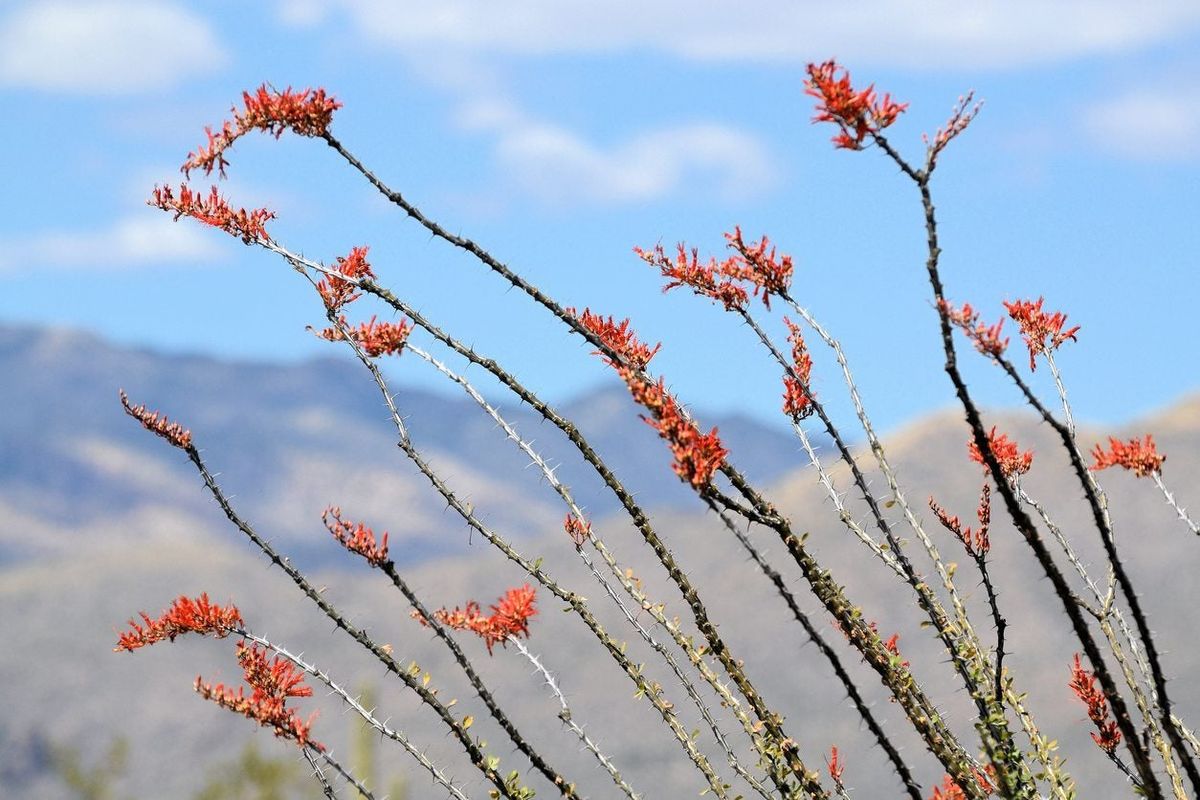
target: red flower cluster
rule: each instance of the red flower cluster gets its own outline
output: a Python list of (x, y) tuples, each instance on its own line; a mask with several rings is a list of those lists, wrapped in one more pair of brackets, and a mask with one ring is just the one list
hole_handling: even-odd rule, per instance
[(1145, 477), (1161, 471), (1162, 465), (1167, 456), (1158, 454), (1152, 435), (1147, 434), (1143, 440), (1133, 438), (1126, 444), (1113, 437), (1109, 437), (1110, 452), (1105, 452), (1100, 444), (1096, 445), (1092, 454), (1095, 462), (1092, 466), (1093, 470), (1105, 469), (1115, 465), (1134, 472), (1136, 477)]
[(968, 303), (964, 303), (961, 309), (957, 309), (945, 299), (938, 301), (938, 307), (946, 316), (950, 323), (959, 327), (973, 343), (979, 353), (998, 359), (1005, 351), (1009, 342), (1008, 338), (1001, 339), (1003, 319), (991, 326), (987, 326), (979, 321), (979, 313)]
[(201, 168), (208, 176), (215, 167), (223, 178), (228, 163), (223, 154), (238, 138), (255, 129), (271, 132), (278, 138), (287, 129), (299, 135), (312, 137), (325, 135), (335, 112), (342, 104), (326, 94), (323, 88), (294, 91), (289, 87), (282, 92), (270, 89), (264, 83), (253, 95), (243, 91), (243, 110), (232, 107), (233, 120), (224, 122), (219, 133), (206, 126), (207, 143), (190, 154), (181, 169), (187, 176), (192, 169)]
[(185, 450), (189, 449), (192, 445), (192, 437), (190, 431), (182, 427), (179, 423), (171, 422), (163, 415), (149, 410), (143, 403), (136, 406), (132, 406), (127, 395), (122, 388), (119, 392), (120, 401), (127, 414), (138, 420), (145, 428), (162, 437), (175, 446)]
[(682, 479), (698, 490), (709, 484), (713, 475), (724, 464), (728, 451), (721, 443), (716, 426), (707, 434), (702, 434), (694, 421), (685, 418), (677, 401), (666, 389), (662, 377), (656, 383), (631, 375), (625, 378), (635, 401), (647, 409), (652, 416), (643, 419), (659, 432), (660, 437), (667, 441), (674, 456), (673, 470)]
[[(1020, 452), (1017, 443), (1008, 439), (1007, 435), (1002, 433), (997, 435), (994, 425), (988, 435), (988, 446), (1000, 465), (1002, 473), (1010, 480), (1016, 476), (1028, 472), (1031, 467), (1033, 455), (1032, 451)], [(986, 461), (973, 440), (968, 442), (968, 452), (971, 460), (986, 466)]]
[(388, 556), (388, 533), (384, 532), (378, 543), (374, 531), (362, 523), (350, 523), (342, 519), (340, 507), (330, 506), (322, 513), (322, 520), (332, 535), (347, 549), (364, 557), (371, 566), (380, 567), (391, 562)]
[(244, 687), (238, 687), (236, 691), (219, 683), (214, 685), (204, 683), (200, 677), (196, 678), (194, 688), (201, 696), (274, 730), (276, 736), (294, 741), (301, 747), (312, 747), (323, 752), (325, 746), (312, 740), (310, 734), (313, 715), (306, 721), (300, 719), (295, 710), (287, 707), (287, 698), (312, 696), (312, 689), (303, 684), (303, 674), (297, 672), (293, 662), (278, 656), (268, 662), (265, 650), (256, 645), (248, 646), (241, 642), (237, 646), (237, 658), (244, 671), (244, 680), (253, 690), (248, 697)]
[(812, 361), (802, 336), (801, 328), (785, 317), (784, 321), (789, 330), (788, 340), (792, 345), (793, 369), (798, 379), (786, 375), (784, 381), (783, 412), (797, 421), (813, 413), (812, 398), (809, 381), (812, 367)]
[[(536, 598), (536, 590), (527, 584), (518, 588), (510, 588), (496, 604), (490, 607), (493, 614), (487, 616), (483, 615), (477, 602), (469, 601), (465, 608), (439, 609), (432, 614), (436, 620), (455, 630), (470, 630), (483, 638), (490, 655), (496, 643), (504, 644), (510, 636), (529, 638), (528, 620), (538, 613), (534, 605)], [(414, 610), (411, 616), (423, 625), (427, 625), (428, 621)]]
[[(958, 783), (951, 776), (945, 775), (941, 787), (935, 787), (929, 800), (966, 800), (967, 796)], [(985, 773), (975, 768), (974, 773), (975, 779), (980, 788), (985, 794), (990, 795), (997, 791), (994, 782), (995, 769), (992, 765), (988, 765)]]
[(1082, 667), (1079, 654), (1076, 654), (1071, 670), (1072, 677), (1069, 686), (1079, 699), (1087, 706), (1089, 717), (1097, 728), (1097, 732), (1091, 734), (1098, 747), (1112, 755), (1122, 738), (1116, 722), (1108, 718), (1108, 705), (1106, 696), (1096, 685), (1096, 677)]
[[(631, 328), (629, 318), (617, 323), (612, 316), (605, 318), (585, 308), (582, 314), (577, 314), (574, 308), (567, 308), (566, 312), (577, 319), (584, 326), (627, 362), (630, 368), (636, 372), (644, 369), (661, 348), (661, 343), (651, 347), (641, 342)], [(605, 356), (605, 362), (617, 369), (621, 366)], [(599, 350), (596, 354), (604, 355)]]
[(647, 263), (659, 269), (663, 277), (671, 280), (663, 288), (664, 293), (681, 286), (689, 286), (695, 293), (721, 303), (726, 310), (745, 307), (750, 294), (742, 283), (751, 284), (755, 296), (761, 295), (764, 304), (769, 310), (771, 294), (778, 295), (788, 290), (793, 272), (792, 256), (786, 255), (777, 258), (775, 248), (771, 247), (768, 238), (764, 236), (758, 244), (746, 245), (739, 226), (733, 232), (724, 234), (729, 247), (735, 251), (734, 255), (720, 262), (711, 257), (706, 265), (699, 261), (696, 247), (689, 252), (683, 244), (679, 244), (674, 258), (668, 256), (661, 244), (648, 251), (636, 246), (633, 251)]
[(984, 482), (976, 514), (981, 526), (974, 531), (969, 527), (963, 527), (958, 516), (950, 516), (948, 512), (936, 503), (933, 497), (929, 497), (929, 506), (944, 527), (955, 535), (964, 546), (969, 555), (977, 559), (987, 554), (990, 549), (989, 529), (990, 525), (990, 485)]
[(1039, 298), (1036, 302), (1026, 301), (1005, 302), (1004, 306), (1008, 310), (1010, 317), (1016, 321), (1020, 327), (1023, 338), (1029, 349), (1031, 371), (1036, 369), (1035, 355), (1056, 349), (1068, 339), (1075, 341), (1080, 325), (1065, 331), (1061, 330), (1068, 316), (1059, 311), (1049, 315), (1041, 309), (1045, 298)]
[(844, 770), (844, 765), (841, 761), (839, 751), (837, 746), (832, 746), (831, 749), (830, 757), (827, 763), (828, 769), (830, 776), (835, 783), (839, 785), (842, 783), (842, 778)]
[[(394, 323), (379, 321), (373, 316), (370, 321), (360, 324), (358, 328), (349, 328), (345, 317), (340, 318), (342, 325), (347, 326), (349, 338), (356, 342), (370, 358), (399, 353), (405, 345), (412, 328), (411, 324), (403, 320)], [(317, 333), (320, 338), (336, 342), (346, 338), (340, 328), (327, 328)]]
[(861, 91), (856, 91), (851, 84), (849, 72), (831, 60), (818, 65), (811, 63), (807, 66), (808, 78), (805, 82), (805, 93), (819, 100), (813, 122), (833, 122), (841, 131), (831, 139), (837, 148), (860, 149), (865, 139), (890, 126), (909, 105), (895, 103), (887, 93), (879, 100), (872, 85)]
[(226, 199), (220, 196), (216, 187), (212, 187), (209, 195), (205, 197), (191, 189), (187, 184), (181, 184), (178, 198), (169, 186), (155, 186), (152, 197), (148, 204), (169, 212), (173, 212), (177, 221), (182, 216), (189, 216), (203, 223), (220, 229), (242, 240), (246, 244), (270, 242), (270, 238), (264, 224), (275, 217), (275, 213), (265, 208), (249, 210), (243, 209), (233, 210)]
[(581, 548), (588, 539), (591, 531), (591, 523), (570, 513), (565, 516), (564, 525), (564, 529), (568, 536), (573, 542), (577, 548)]
[(576, 315), (574, 309), (566, 309), (589, 330), (626, 361), (627, 365), (618, 364), (604, 355), (604, 360), (616, 370), (629, 389), (635, 401), (650, 412), (650, 417), (643, 417), (671, 447), (675, 460), (673, 469), (679, 477), (698, 489), (708, 485), (714, 472), (720, 469), (728, 452), (721, 444), (716, 427), (702, 435), (694, 422), (686, 418), (677, 401), (666, 389), (662, 377), (656, 384), (640, 373), (662, 346), (651, 347), (641, 342), (630, 328), (628, 318), (617, 325), (612, 317), (604, 318), (585, 309), (582, 315)]
[(223, 607), (210, 602), (207, 594), (202, 594), (194, 600), (183, 595), (175, 600), (169, 609), (156, 619), (152, 619), (144, 612), (140, 612), (144, 626), (131, 619), (128, 623), (132, 630), (120, 634), (114, 652), (130, 651), (165, 640), (173, 641), (177, 636), (187, 633), (211, 634), (221, 639), (232, 630), (243, 627), (244, 621), (238, 609), (234, 606)]
[[(317, 284), (317, 289), (328, 310), (335, 312), (348, 303), (352, 302), (362, 296), (356, 290), (354, 284), (330, 275), (325, 275)], [(351, 279), (376, 278), (366, 258), (369, 248), (364, 246), (353, 248), (348, 256), (337, 258), (337, 272)]]

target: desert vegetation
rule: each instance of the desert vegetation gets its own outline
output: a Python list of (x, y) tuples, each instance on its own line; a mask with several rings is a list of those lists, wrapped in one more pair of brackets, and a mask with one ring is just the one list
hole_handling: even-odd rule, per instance
[[(969, 93), (957, 100), (945, 125), (916, 144), (888, 137), (908, 107), (831, 62), (808, 65), (805, 88), (835, 147), (905, 175), (925, 229), (931, 324), (966, 425), (959, 468), (977, 477), (978, 501), (971, 509), (908, 493), (877, 434), (837, 339), (792, 286), (796, 262), (768, 238), (733, 226), (719, 255), (699, 246), (637, 243), (633, 253), (664, 279), (664, 291), (689, 292), (727, 313), (731, 327), (746, 328), (780, 373), (780, 405), (832, 514), (859, 549), (855, 575), (901, 586), (925, 634), (904, 640), (876, 622), (892, 610), (866, 607), (767, 491), (747, 478), (716, 428), (707, 429), (652, 365), (662, 345), (639, 338), (635, 322), (555, 300), (483, 245), (432, 219), (334, 133), (341, 104), (323, 89), (252, 90), (184, 161), (184, 177), (225, 177), (240, 138), (255, 133), (308, 137), (368, 183), (405, 218), (529, 299), (530, 313), (550, 314), (618, 376), (663, 444), (663, 462), (699, 499), (746, 556), (726, 567), (768, 584), (798, 630), (813, 643), (803, 670), (839, 687), (878, 746), (878, 759), (848, 762), (838, 744), (760, 691), (756, 664), (728, 640), (733, 621), (714, 615), (712, 594), (689, 567), (688, 554), (640, 502), (576, 426), (503, 365), (503, 354), (461, 340), (384, 284), (387, 266), (372, 263), (369, 244), (348, 243), (343, 255), (322, 261), (271, 235), (272, 210), (241, 208), (215, 187), (161, 184), (149, 203), (181, 221), (213, 226), (285, 264), (313, 288), (314, 334), (358, 361), (391, 419), (400, 453), (462, 522), (524, 577), (501, 591), (432, 601), (415, 591), (392, 558), (385, 520), (364, 520), (331, 496), (320, 524), (407, 606), (413, 633), (441, 641), (473, 691), (459, 700), (438, 689), (442, 680), (347, 614), (239, 511), (203, 448), (204, 435), (147, 398), (119, 396), (127, 413), (189, 460), (221, 512), (295, 586), (297, 601), (311, 603), (439, 722), (476, 774), (469, 786), (393, 718), (321, 666), (321, 653), (295, 653), (250, 609), (204, 595), (164, 598), (163, 610), (130, 620), (115, 649), (129, 652), (190, 635), (231, 642), (244, 686), (195, 679), (199, 696), (270, 730), (303, 755), (324, 795), (376, 797), (352, 764), (343, 763), (322, 743), (322, 721), (304, 710), (314, 691), (330, 692), (444, 795), (465, 799), (473, 789), (512, 800), (544, 794), (661, 798), (662, 786), (635, 784), (604, 744), (604, 736), (639, 737), (638, 730), (597, 731), (575, 713), (555, 665), (556, 642), (538, 638), (539, 622), (551, 613), (567, 613), (661, 722), (699, 790), (723, 798), (853, 798), (857, 771), (885, 771), (897, 795), (914, 799), (1078, 797), (1072, 771), (1029, 698), (1029, 678), (1011, 667), (1011, 641), (1024, 620), (1007, 615), (1005, 591), (991, 570), (995, 517), (1026, 547), (1057, 598), (1059, 629), (1042, 635), (1070, 639), (1078, 655), (1061, 666), (1060, 691), (1074, 695), (1081, 720), (1071, 735), (1092, 738), (1111, 767), (1106, 796), (1200, 797), (1200, 745), (1168, 679), (1171, 643), (1160, 641), (1122, 556), (1102, 479), (1109, 469), (1128, 470), (1174, 509), (1181, 535), (1200, 531), (1176, 496), (1151, 432), (1133, 440), (1081, 441), (1058, 362), (1060, 349), (1086, 346), (1086, 333), (1032, 294), (989, 312), (976, 308), (943, 279), (934, 176), (982, 108)], [(524, 553), (509, 532), (498, 530), (424, 454), (380, 362), (399, 358), (425, 361), (474, 402), (561, 501), (562, 535), (554, 556)], [(1028, 478), (1049, 456), (1023, 448), (977, 405), (960, 364), (980, 358), (1005, 375), (1055, 439), (1091, 525), (1064, 527)], [(472, 374), (527, 405), (562, 434), (618, 504), (652, 561), (650, 576), (590, 516), (527, 431), (515, 427)], [(522, 659), (550, 699), (563, 733), (589, 755), (591, 775), (561, 769), (478, 666), (481, 659)], [(839, 383), (853, 404), (858, 430), (842, 431), (821, 396)], [(923, 676), (918, 651), (948, 664), (951, 678)], [(816, 349), (830, 354), (837, 370), (813, 387)], [(1028, 377), (1040, 369), (1053, 376), (1054, 396), (1040, 397)], [(943, 710), (960, 694), (969, 699), (970, 719)], [(925, 754), (898, 746), (901, 728), (924, 746)], [(917, 761), (937, 762), (942, 777), (931, 781)], [(1080, 547), (1098, 548), (1099, 563), (1078, 557)], [(580, 567), (567, 578), (558, 567), (567, 557)], [(490, 742), (479, 736), (476, 721), (489, 720)]]

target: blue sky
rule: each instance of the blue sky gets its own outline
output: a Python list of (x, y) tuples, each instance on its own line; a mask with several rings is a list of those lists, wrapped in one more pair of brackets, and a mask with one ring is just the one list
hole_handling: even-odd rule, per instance
[[(855, 76), (912, 104), (889, 138), (915, 160), (960, 94), (972, 88), (986, 103), (981, 117), (944, 155), (934, 187), (941, 214), (947, 293), (998, 318), (1002, 299), (1043, 296), (1083, 329), (1059, 358), (1081, 418), (1118, 423), (1200, 389), (1194, 316), (1200, 305), (1200, 6), (1193, 2), (866, 2), (849, 5), (758, 0), (734, 4), (526, 1), (508, 3), (440, 2), (47, 2), (0, 5), (0, 90), (6, 111), (4, 215), (0, 218), (0, 323), (30, 322), (86, 328), (125, 344), (238, 358), (296, 360), (330, 351), (303, 330), (321, 319), (312, 291), (267, 254), (195, 225), (175, 224), (143, 204), (154, 183), (179, 180), (178, 165), (248, 87), (323, 86), (344, 102), (333, 131), (394, 186), (448, 228), (472, 237), (565, 303), (630, 317), (645, 338), (665, 341), (656, 366), (692, 404), (778, 418), (778, 377), (744, 329), (697, 297), (659, 292), (660, 280), (630, 249), (683, 240), (719, 256), (725, 231), (739, 223), (751, 238), (765, 232), (798, 262), (794, 294), (842, 340), (877, 423), (885, 429), (951, 402), (923, 268), (923, 233), (915, 191), (879, 153), (834, 151), (801, 89), (804, 64), (836, 56)], [(252, 136), (237, 143), (225, 191), (240, 205), (269, 205), (280, 216), (270, 230), (287, 247), (325, 260), (367, 243), (383, 282), (556, 400), (577, 395), (606, 377), (587, 350), (484, 270), (407, 222), (313, 140)], [(969, 377), (987, 403), (1004, 406), (1017, 398), (976, 358)], [(840, 380), (819, 351), (814, 384), (840, 410)], [(438, 378), (416, 362), (395, 367), (401, 378), (432, 387)]]

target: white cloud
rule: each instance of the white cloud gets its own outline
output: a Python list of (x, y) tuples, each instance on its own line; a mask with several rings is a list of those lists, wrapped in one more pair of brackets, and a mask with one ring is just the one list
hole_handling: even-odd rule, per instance
[(48, 91), (108, 95), (125, 94), (174, 86), (184, 78), (220, 69), (229, 59), (206, 21), (177, 4), (142, 0), (52, 0), (31, 3), (0, 20), (0, 83)]
[(1200, 27), (1200, 4), (1190, 0), (1132, 3), (1127, 0), (971, 0), (867, 0), (855, 3), (803, 3), (792, 0), (747, 0), (737, 4), (700, 3), (684, 0), (590, 2), (583, 0), (517, 0), (501, 3), (480, 3), (473, 0), (444, 0), (434, 3), (397, 3), (390, 0), (338, 0), (349, 10), (364, 36), (417, 53), (449, 48), (463, 52), (530, 55), (612, 52), (633, 49), (663, 52), (688, 59), (797, 62), (837, 56), (844, 64), (925, 68), (1019, 68), (1095, 55), (1119, 53), (1165, 40)]
[(641, 133), (605, 149), (562, 127), (527, 118), (519, 109), (495, 97), (464, 105), (457, 118), (465, 129), (487, 131), (496, 135), (495, 156), (506, 177), (544, 201), (559, 205), (642, 202), (669, 196), (686, 187), (692, 191), (712, 191), (731, 199), (759, 194), (773, 186), (773, 175), (765, 148), (755, 137), (722, 125), (703, 123), (679, 125)]
[(162, 266), (172, 263), (197, 263), (224, 260), (228, 252), (217, 244), (220, 234), (183, 222), (177, 224), (164, 215), (151, 216), (159, 212), (147, 210), (145, 214), (119, 220), (109, 228), (89, 231), (46, 231), (24, 237), (0, 240), (0, 273), (31, 272), (49, 269), (91, 269), (116, 271)]
[(1095, 144), (1106, 151), (1128, 158), (1144, 161), (1165, 161), (1200, 159), (1200, 88), (1188, 87), (1177, 91), (1162, 89), (1129, 92), (1089, 108), (1083, 115), (1083, 126)]

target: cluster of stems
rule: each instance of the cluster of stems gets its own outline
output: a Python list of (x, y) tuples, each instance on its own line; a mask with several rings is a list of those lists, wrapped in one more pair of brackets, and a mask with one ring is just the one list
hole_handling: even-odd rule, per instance
[[(986, 605), (976, 611), (956, 583), (959, 574), (908, 497), (874, 429), (839, 341), (793, 296), (791, 256), (778, 256), (767, 240), (747, 245), (739, 228), (727, 236), (731, 255), (705, 263), (695, 250), (637, 252), (670, 282), (723, 307), (781, 371), (785, 414), (840, 525), (865, 548), (864, 558), (906, 591), (929, 636), (920, 645), (938, 649), (971, 702), (972, 719), (952, 724), (940, 706), (950, 693), (903, 658), (896, 636), (885, 636), (764, 489), (749, 482), (714, 429), (707, 434), (650, 366), (659, 347), (640, 341), (631, 325), (561, 304), (476, 243), (434, 222), (357, 158), (330, 129), (339, 104), (323, 91), (259, 90), (183, 167), (224, 174), (226, 151), (253, 130), (317, 138), (401, 212), (445, 244), (461, 250), (589, 345), (620, 376), (673, 457), (675, 472), (748, 555), (745, 568), (765, 579), (824, 662), (804, 680), (829, 680), (844, 688), (902, 794), (916, 800), (932, 797), (1074, 798), (1075, 782), (1025, 702), (1027, 689), (1005, 663), (1008, 621), (989, 566), (994, 504), (1002, 507), (1057, 595), (1081, 654), (1063, 673), (1063, 693), (1075, 689), (1096, 729), (1092, 736), (1115, 767), (1113, 784), (1151, 798), (1200, 796), (1196, 740), (1171, 702), (1159, 645), (1116, 547), (1114, 525), (1096, 471), (1117, 465), (1151, 478), (1192, 533), (1198, 528), (1165, 485), (1152, 438), (1095, 448), (1093, 464), (1086, 463), (1054, 352), (1080, 329), (1063, 330), (1065, 314), (1042, 312), (1042, 301), (1005, 304), (1028, 346), (1031, 369), (1043, 359), (1054, 377), (1061, 417), (1036, 395), (1007, 354), (1000, 324), (985, 326), (969, 304), (957, 309), (946, 296), (932, 186), (938, 158), (979, 112), (969, 95), (959, 101), (945, 127), (926, 141), (923, 162), (908, 161), (883, 134), (908, 107), (868, 89), (855, 89), (847, 73), (831, 62), (809, 66), (808, 93), (818, 99), (816, 122), (835, 124), (838, 148), (882, 152), (914, 185), (927, 236), (925, 264), (948, 376), (963, 409), (971, 456), (983, 469), (976, 527), (929, 498), (951, 547), (965, 551), (986, 591)], [(536, 603), (566, 610), (626, 677), (635, 696), (652, 707), (703, 789), (720, 798), (852, 798), (856, 765), (799, 718), (787, 719), (756, 685), (763, 676), (727, 642), (703, 586), (636, 498), (575, 425), (492, 357), (461, 341), (382, 283), (363, 246), (327, 264), (266, 234), (272, 212), (234, 210), (215, 190), (157, 189), (152, 205), (221, 229), (278, 257), (309, 282), (325, 322), (317, 335), (359, 360), (388, 411), (400, 452), (460, 520), (528, 577), (486, 612), (471, 598), (448, 598), (454, 609), (430, 610), (388, 554), (388, 537), (332, 505), (324, 520), (338, 544), (362, 558), (404, 597), (415, 623), (430, 628), (474, 691), (476, 713), (489, 715), (512, 745), (489, 748), (469, 731), (475, 717), (452, 709), (419, 666), (405, 662), (349, 619), (237, 511), (207, 465), (191, 430), (121, 396), (128, 413), (187, 456), (226, 517), (342, 631), (418, 698), (459, 745), (489, 796), (520, 800), (546, 788), (568, 799), (607, 788), (629, 798), (663, 796), (663, 786), (637, 787), (597, 733), (576, 717), (554, 670), (553, 653), (536, 655), (525, 640), (537, 632)], [(577, 557), (601, 591), (594, 602), (489, 524), (419, 449), (379, 361), (404, 356), (424, 362), (467, 395), (536, 469), (562, 505), (564, 553)], [(302, 748), (327, 797), (339, 792), (324, 767), (366, 798), (371, 791), (317, 742), (320, 722), (302, 721), (284, 700), (312, 693), (298, 684), (305, 676), (323, 684), (380, 735), (398, 744), (450, 797), (467, 798), (471, 790), (322, 669), (249, 629), (237, 610), (215, 606), (183, 597), (158, 620), (145, 615), (117, 644), (126, 651), (184, 634), (237, 637), (253, 696), (206, 686), (201, 693), (273, 729)], [(1038, 416), (1060, 438), (1095, 529), (1066, 532), (1022, 483), (1033, 457), (988, 426), (959, 369), (957, 332), (1007, 375)], [(653, 597), (536, 447), (453, 362), (476, 366), (559, 431), (615, 500), (658, 566), (671, 597)], [(471, 661), (470, 632), (483, 638), (488, 656), (525, 658), (552, 698), (561, 724), (593, 758), (596, 775), (566, 775), (514, 718)], [(810, 383), (815, 368), (809, 343), (819, 343), (833, 355), (867, 446), (857, 454)], [(1106, 580), (1096, 581), (1076, 554), (1071, 538), (1095, 536), (1104, 548)], [(895, 744), (904, 727), (916, 734), (941, 771), (920, 775), (926, 764)], [(372, 301), (399, 318), (352, 324), (350, 313)], [(786, 346), (771, 335), (772, 301), (788, 313)], [(592, 603), (612, 604), (627, 631), (606, 628)], [(626, 637), (635, 637), (656, 662), (652, 669), (632, 656)], [(885, 696), (901, 716), (885, 722), (872, 707)], [(861, 686), (851, 673), (863, 662), (876, 681)], [(767, 542), (782, 543), (783, 563), (766, 557)], [(872, 488), (866, 469), (879, 469), (886, 491)], [(667, 614), (668, 603), (683, 605), (683, 618)], [(833, 443), (825, 458), (813, 437)], [(501, 769), (500, 750), (514, 761)], [(670, 685), (652, 676), (669, 672)]]

